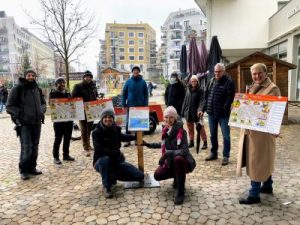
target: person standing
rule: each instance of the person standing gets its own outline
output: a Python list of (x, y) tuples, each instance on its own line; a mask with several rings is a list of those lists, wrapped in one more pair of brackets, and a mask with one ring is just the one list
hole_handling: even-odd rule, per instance
[(6, 105), (8, 94), (8, 92), (4, 85), (1, 82), (0, 85), (0, 112), (1, 114), (4, 109)]
[(131, 141), (135, 140), (135, 135), (126, 135), (121, 133), (121, 127), (117, 126), (114, 120), (115, 116), (114, 112), (110, 109), (105, 109), (101, 114), (101, 119), (97, 126), (94, 130), (92, 134), (93, 142), (95, 148), (93, 161), (93, 165), (96, 171), (100, 173), (102, 178), (103, 189), (104, 195), (107, 199), (113, 197), (111, 190), (112, 185), (116, 184), (117, 180), (126, 181), (143, 181), (144, 177), (144, 173), (129, 163), (125, 161), (125, 158), (123, 154), (120, 150), (121, 146), (121, 142), (127, 141)]
[[(127, 80), (123, 88), (122, 101), (122, 106), (127, 109), (126, 133), (128, 134), (129, 110), (130, 107), (148, 106), (148, 102), (149, 100), (147, 84), (143, 78), (140, 74), (140, 69), (137, 65), (132, 68), (132, 74), (131, 78)], [(128, 142), (123, 146), (126, 147), (130, 146), (130, 142)]]
[(173, 72), (170, 76), (170, 82), (167, 87), (164, 95), (165, 103), (166, 106), (173, 106), (176, 110), (179, 115), (180, 115), (185, 94), (185, 87), (181, 81), (180, 80), (177, 73), (175, 72)]
[(21, 180), (28, 180), (30, 177), (30, 175), (39, 175), (43, 173), (36, 168), (37, 164), (38, 152), (38, 147), (40, 138), (41, 130), (41, 124), (44, 120), (44, 114), (46, 111), (46, 103), (43, 95), (41, 90), (36, 83), (36, 79), (37, 75), (35, 71), (29, 69), (24, 72), (24, 78), (20, 78), (17, 86), (13, 87), (8, 97), (7, 108), (7, 112), (11, 115), (12, 119), (16, 125), (17, 134), (20, 138), (21, 149), (19, 165), (19, 169), (21, 176)]
[(153, 96), (152, 92), (154, 87), (151, 81), (149, 81), (148, 86), (148, 90), (150, 98), (151, 97)]
[[(53, 151), (54, 163), (58, 165), (62, 163), (59, 158), (59, 148), (62, 140), (63, 138), (63, 160), (66, 161), (74, 161), (75, 159), (69, 155), (69, 150), (70, 142), (72, 134), (73, 126), (73, 121), (66, 121), (62, 122), (54, 122), (53, 125), (55, 136), (55, 138), (53, 146)], [(56, 89), (52, 92), (50, 92), (49, 96), (49, 100), (53, 99), (64, 98), (69, 98), (71, 97), (70, 93), (66, 91), (65, 86), (65, 80), (61, 77), (60, 77), (55, 80), (55, 85)]]
[[(97, 89), (95, 84), (93, 81), (93, 76), (91, 72), (87, 70), (86, 72), (85, 70), (83, 77), (83, 81), (80, 83), (75, 85), (73, 90), (72, 93), (72, 97), (79, 97), (83, 98), (83, 102), (88, 102), (97, 100), (98, 95), (97, 93)], [(79, 123), (81, 131), (81, 137), (85, 156), (89, 157), (90, 155), (90, 151), (94, 150), (93, 149), (90, 144), (90, 135), (92, 130), (93, 122), (88, 122), (85, 114), (85, 118), (84, 120), (80, 120)]]
[[(251, 180), (251, 186), (248, 197), (239, 200), (239, 204), (254, 204), (260, 202), (260, 193), (271, 194), (273, 193), (272, 181), (272, 174), (274, 170), (275, 152), (275, 139), (279, 135), (245, 129), (241, 129), (239, 144), (237, 170), (237, 175), (242, 175), (241, 170), (243, 166), (246, 166), (246, 171)], [(253, 83), (249, 86), (249, 94), (280, 96), (280, 90), (270, 79), (267, 75), (267, 68), (265, 64), (257, 63), (250, 67)]]
[[(196, 75), (194, 75), (190, 78), (183, 103), (181, 114), (186, 120), (187, 121), (187, 125), (189, 137), (190, 140), (189, 147), (194, 147), (194, 124), (196, 124), (199, 122), (199, 118), (197, 112), (198, 112), (198, 108), (203, 104), (204, 98), (204, 92), (200, 85), (199, 81)], [(200, 135), (202, 140), (204, 144), (203, 143), (202, 149), (207, 149), (207, 137), (206, 132), (204, 126), (202, 126), (200, 131)]]
[(204, 160), (208, 161), (215, 160), (218, 158), (218, 124), (220, 124), (221, 129), (223, 137), (223, 156), (222, 165), (228, 165), (229, 161), (231, 145), (230, 136), (230, 129), (228, 125), (231, 108), (235, 93), (235, 88), (233, 80), (227, 75), (225, 75), (225, 66), (221, 63), (217, 63), (214, 68), (214, 76), (208, 83), (206, 87), (205, 100), (203, 106), (199, 108), (198, 114), (200, 118), (203, 117), (204, 112), (207, 112), (208, 116), (210, 133), (211, 147), (211, 151), (209, 156)]

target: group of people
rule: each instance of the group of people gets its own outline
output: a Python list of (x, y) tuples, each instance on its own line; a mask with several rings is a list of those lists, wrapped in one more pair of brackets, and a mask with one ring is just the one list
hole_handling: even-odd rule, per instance
[[(176, 73), (171, 74), (170, 83), (165, 92), (166, 109), (164, 111), (164, 123), (160, 142), (150, 143), (143, 141), (143, 145), (149, 148), (161, 148), (161, 156), (153, 177), (158, 181), (173, 178), (173, 186), (176, 191), (174, 204), (182, 204), (184, 200), (186, 174), (192, 172), (196, 164), (188, 148), (194, 146), (194, 125), (203, 119), (204, 112), (208, 113), (208, 119), (210, 132), (211, 148), (210, 155), (204, 160), (209, 161), (218, 159), (218, 123), (220, 125), (223, 136), (223, 156), (222, 165), (227, 165), (229, 161), (231, 144), (230, 139), (230, 129), (228, 125), (231, 106), (235, 92), (234, 82), (225, 72), (225, 66), (219, 62), (214, 68), (214, 77), (208, 81), (205, 87), (201, 86), (199, 78), (194, 75), (190, 77), (186, 90)], [(92, 132), (92, 124), (85, 119), (80, 122), (84, 152), (87, 157), (94, 150), (93, 167), (101, 174), (104, 194), (107, 199), (113, 197), (111, 188), (118, 180), (125, 181), (143, 181), (144, 175), (142, 171), (126, 161), (121, 149), (121, 142), (129, 142), (135, 140), (135, 135), (128, 132), (128, 125), (126, 129), (127, 133), (123, 134), (120, 127), (115, 123), (115, 115), (113, 110), (107, 109), (102, 112), (100, 121)], [(22, 180), (30, 179), (30, 175), (38, 175), (43, 173), (37, 169), (38, 146), (46, 105), (44, 97), (35, 80), (37, 75), (33, 70), (29, 70), (24, 73), (24, 78), (19, 78), (19, 84), (11, 90), (8, 98), (7, 109), (16, 125), (17, 133), (20, 137), (21, 149), (19, 167)], [(240, 204), (252, 204), (260, 202), (260, 193), (273, 194), (272, 181), (272, 174), (274, 170), (275, 148), (275, 135), (261, 132), (242, 129), (239, 146), (237, 171), (240, 176), (242, 167), (246, 166), (247, 173), (251, 180), (251, 186), (248, 197), (240, 200)], [(134, 106), (147, 106), (149, 98), (147, 85), (140, 73), (139, 67), (132, 67), (133, 76), (124, 84), (122, 104), (127, 109)], [(82, 97), (84, 102), (92, 101), (97, 99), (97, 89), (92, 81), (93, 77), (91, 71), (86, 71), (83, 76), (83, 81), (75, 86), (71, 95), (65, 90), (65, 81), (62, 77), (55, 81), (56, 90), (50, 93), (50, 99), (57, 98)], [(267, 77), (267, 67), (261, 63), (256, 63), (250, 69), (253, 82), (249, 89), (249, 94), (280, 95), (279, 88)], [(73, 124), (70, 120), (70, 122), (54, 122), (55, 139), (53, 149), (54, 163), (60, 164), (58, 149), (63, 138), (63, 159), (69, 161), (75, 161), (69, 154), (69, 147)], [(204, 143), (202, 148), (207, 148), (207, 139), (204, 126), (200, 134)], [(183, 127), (183, 116), (187, 120), (188, 134)], [(91, 131), (94, 149), (90, 146), (90, 137)]]

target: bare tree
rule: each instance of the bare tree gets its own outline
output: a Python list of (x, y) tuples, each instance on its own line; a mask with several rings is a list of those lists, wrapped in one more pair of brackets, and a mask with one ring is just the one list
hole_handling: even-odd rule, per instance
[(93, 15), (89, 14), (87, 8), (83, 8), (82, 5), (81, 0), (39, 0), (42, 8), (43, 15), (43, 19), (38, 19), (34, 18), (27, 13), (32, 20), (32, 22), (38, 26), (43, 30), (47, 37), (49, 41), (64, 60), (65, 66), (67, 86), (69, 89), (69, 73), (70, 63), (75, 60), (74, 52), (78, 52), (81, 48), (85, 46), (86, 42), (93, 34), (95, 30), (93, 23), (94, 18)]

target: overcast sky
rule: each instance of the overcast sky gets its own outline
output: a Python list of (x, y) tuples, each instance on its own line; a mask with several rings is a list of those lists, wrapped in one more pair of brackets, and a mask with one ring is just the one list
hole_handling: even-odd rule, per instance
[[(142, 21), (143, 23), (147, 23), (155, 29), (157, 34), (157, 42), (160, 43), (160, 27), (165, 21), (170, 12), (176, 11), (180, 9), (197, 8), (198, 10), (198, 7), (194, 0), (82, 0), (83, 3), (87, 5), (91, 13), (95, 14), (97, 29), (97, 33), (94, 38), (90, 40), (86, 49), (86, 53), (80, 59), (81, 64), (78, 69), (82, 70), (88, 69), (95, 73), (96, 73), (96, 64), (100, 47), (99, 40), (104, 38), (105, 24), (116, 21), (118, 23), (136, 23)], [(29, 23), (29, 19), (24, 13), (25, 10), (30, 12), (34, 16), (40, 16), (39, 4), (39, 0), (0, 0), (0, 11), (4, 10), (8, 16), (14, 16), (16, 22), (19, 26), (26, 27), (33, 33), (37, 35), (37, 31)], [(79, 65), (74, 65), (77, 71)]]

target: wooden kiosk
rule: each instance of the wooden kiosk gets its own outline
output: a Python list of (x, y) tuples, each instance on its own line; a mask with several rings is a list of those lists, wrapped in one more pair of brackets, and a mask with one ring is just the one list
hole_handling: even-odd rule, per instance
[[(288, 70), (297, 68), (297, 66), (293, 64), (283, 61), (271, 56), (265, 54), (261, 52), (256, 52), (249, 55), (233, 63), (226, 66), (226, 72), (231, 76), (234, 81), (236, 89), (236, 92), (245, 93), (246, 85), (250, 85), (252, 83), (252, 79), (250, 69), (251, 66), (256, 63), (263, 63), (267, 66), (268, 74), (269, 78), (279, 87), (282, 96), (288, 96)], [(283, 120), (283, 124), (287, 124), (288, 120), (288, 106), (286, 109)]]

